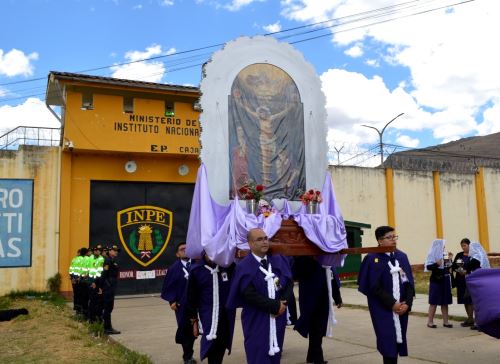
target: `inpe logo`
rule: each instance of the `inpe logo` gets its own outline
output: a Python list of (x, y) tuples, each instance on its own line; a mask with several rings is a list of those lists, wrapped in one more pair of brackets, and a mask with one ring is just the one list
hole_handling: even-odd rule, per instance
[(138, 263), (144, 267), (146, 267), (158, 259), (167, 246), (171, 235), (173, 215), (171, 211), (154, 206), (144, 205), (131, 207), (117, 212), (117, 228), (120, 240), (126, 252)]

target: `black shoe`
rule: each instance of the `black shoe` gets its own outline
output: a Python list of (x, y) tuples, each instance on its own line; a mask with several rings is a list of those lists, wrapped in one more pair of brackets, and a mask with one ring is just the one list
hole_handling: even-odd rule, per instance
[(184, 360), (184, 364), (195, 364), (197, 363), (195, 359), (192, 358)]
[(111, 329), (106, 329), (104, 330), (105, 334), (111, 335), (116, 334), (121, 334), (121, 332), (113, 328)]
[(465, 320), (467, 321), (462, 322), (460, 325), (463, 327), (470, 327), (474, 325), (473, 321)]
[(469, 328), (472, 330), (479, 330), (478, 325), (477, 327), (475, 324)]

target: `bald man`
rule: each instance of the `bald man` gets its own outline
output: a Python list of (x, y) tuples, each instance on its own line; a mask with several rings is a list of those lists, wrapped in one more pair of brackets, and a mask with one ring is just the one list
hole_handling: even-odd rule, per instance
[(244, 341), (247, 363), (254, 364), (279, 363), (282, 355), (285, 330), (287, 323), (287, 308), (288, 302), (294, 302), (293, 291), (293, 283), (289, 261), (281, 255), (269, 255), (269, 240), (265, 232), (261, 229), (251, 229), (248, 234), (247, 238), (251, 251), (242, 261), (237, 264), (227, 303), (227, 307), (232, 309), (242, 307), (241, 319), (245, 341)]

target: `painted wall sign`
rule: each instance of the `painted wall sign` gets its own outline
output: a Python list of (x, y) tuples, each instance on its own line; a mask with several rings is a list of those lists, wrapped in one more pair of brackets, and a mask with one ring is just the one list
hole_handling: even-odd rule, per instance
[(0, 267), (31, 267), (32, 229), (33, 182), (33, 180), (6, 179), (0, 179)]
[(93, 150), (121, 152), (131, 152), (184, 155), (198, 155), (200, 148), (199, 139), (200, 135), (199, 112), (193, 110), (193, 102), (175, 102), (175, 115), (169, 116), (165, 115), (165, 104), (162, 100), (134, 99), (134, 112), (123, 112), (122, 97), (97, 93), (93, 95), (95, 105), (94, 109), (81, 109), (81, 93), (69, 91), (67, 106), (71, 113), (72, 117), (66, 121), (64, 137), (72, 142), (74, 150)]

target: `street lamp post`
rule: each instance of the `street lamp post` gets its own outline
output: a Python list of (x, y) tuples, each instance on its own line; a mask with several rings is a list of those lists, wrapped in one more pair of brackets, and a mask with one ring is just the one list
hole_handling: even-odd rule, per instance
[(361, 126), (373, 129), (378, 132), (379, 138), (379, 142), (381, 161), (381, 167), (383, 164), (383, 134), (389, 124), (390, 124), (399, 117), (403, 115), (405, 113), (401, 113), (395, 117), (387, 123), (385, 125), (382, 129), (381, 131), (378, 129), (372, 126), (366, 125), (361, 125)]

